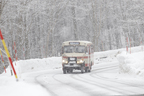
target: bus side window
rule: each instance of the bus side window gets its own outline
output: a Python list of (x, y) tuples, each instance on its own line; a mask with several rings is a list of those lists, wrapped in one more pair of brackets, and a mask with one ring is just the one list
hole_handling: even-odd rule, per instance
[(85, 47), (85, 53), (88, 53), (87, 47)]
[(93, 47), (91, 44), (91, 53), (93, 53), (94, 52)]
[(90, 51), (90, 46), (87, 46), (86, 49), (86, 53), (90, 54), (91, 50)]

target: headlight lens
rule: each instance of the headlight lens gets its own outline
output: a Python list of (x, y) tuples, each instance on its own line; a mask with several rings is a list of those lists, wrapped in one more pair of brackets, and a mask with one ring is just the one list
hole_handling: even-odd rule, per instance
[(83, 60), (79, 60), (79, 61), (76, 62), (78, 63), (83, 63), (84, 61)]
[(66, 60), (62, 60), (63, 63), (68, 63), (68, 61)]

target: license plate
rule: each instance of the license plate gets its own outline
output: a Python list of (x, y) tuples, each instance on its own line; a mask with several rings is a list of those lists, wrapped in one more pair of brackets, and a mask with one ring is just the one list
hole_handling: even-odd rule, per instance
[(76, 63), (76, 61), (71, 61), (68, 63)]
[(75, 60), (75, 58), (70, 58), (70, 60)]

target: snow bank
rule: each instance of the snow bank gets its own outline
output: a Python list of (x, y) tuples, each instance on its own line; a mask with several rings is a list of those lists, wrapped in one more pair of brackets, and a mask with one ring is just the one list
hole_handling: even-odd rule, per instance
[[(94, 54), (96, 59), (106, 58), (107, 57), (111, 57), (111, 58), (115, 57), (119, 54), (124, 51), (126, 51), (126, 48), (122, 48), (122, 49), (111, 50), (99, 52), (95, 52), (95, 54)], [(132, 53), (138, 52), (142, 51), (142, 46), (137, 46), (139, 47), (133, 47), (130, 49), (129, 47), (129, 52), (131, 50)]]
[(0, 85), (0, 91), (1, 89), (0, 94), (0, 96), (50, 96), (50, 95), (47, 91), (46, 89), (45, 89), (41, 86), (37, 84), (27, 83), (22, 81), (16, 82), (16, 78), (15, 80), (14, 76), (10, 76), (10, 74), (8, 73), (4, 73), (6, 74), (1, 74), (0, 77), (0, 82), (1, 80)]
[(17, 74), (19, 81), (20, 82), (16, 82), (16, 80), (14, 76), (11, 76), (10, 67), (7, 68), (7, 73), (0, 74), (0, 90), (3, 90), (0, 93), (1, 96), (30, 96), (30, 95), (33, 96), (50, 96), (50, 95), (45, 88), (44, 88), (38, 84), (34, 83), (28, 83), (24, 81), (23, 80), (21, 77), (22, 73), (26, 73), (38, 71), (45, 70), (61, 68), (61, 57), (51, 57), (53, 58), (36, 59), (25, 60), (21, 60), (16, 62), (13, 62), (14, 67), (17, 73)]
[[(144, 51), (142, 47), (144, 46), (139, 46), (137, 47), (132, 47), (130, 50), (130, 47), (127, 54), (126, 52), (126, 48), (124, 48), (116, 50), (112, 50), (100, 52), (95, 52), (95, 64), (98, 64), (100, 62), (105, 62), (109, 61), (109, 62), (115, 59), (117, 59), (119, 62), (119, 73), (127, 73), (131, 75), (142, 76), (144, 76)], [(131, 55), (130, 53), (131, 50)]]
[[(95, 63), (99, 63), (100, 61), (105, 61), (103, 62), (107, 61), (111, 61), (117, 57), (118, 55), (119, 54), (120, 54), (125, 51), (126, 51), (126, 48), (122, 48), (122, 49), (111, 50), (99, 52), (95, 52), (94, 54), (95, 58)], [(136, 46), (138, 47), (132, 47), (131, 49), (129, 48), (128, 50), (130, 54), (130, 50), (131, 52), (132, 53), (141, 52), (142, 51), (142, 47), (144, 46)], [(103, 60), (103, 59), (104, 59), (105, 60)]]
[(125, 52), (123, 52), (117, 56), (117, 58), (119, 62), (119, 73), (127, 73), (133, 75), (135, 75), (144, 76), (144, 52), (140, 52), (129, 54)]
[[(15, 67), (18, 73), (23, 73), (36, 71), (45, 70), (52, 69), (56, 69), (61, 68), (62, 64), (61, 66), (62, 58), (60, 57), (50, 57), (52, 58), (37, 59), (23, 60), (19, 60), (21, 61), (16, 62), (16, 66)], [(15, 62), (14, 63), (15, 65)]]

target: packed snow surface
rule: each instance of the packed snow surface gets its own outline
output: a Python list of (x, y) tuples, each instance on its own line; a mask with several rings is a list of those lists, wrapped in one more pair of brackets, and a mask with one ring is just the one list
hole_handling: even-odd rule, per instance
[[(15, 62), (12, 63), (14, 64), (18, 77), (19, 81), (17, 82), (14, 76), (11, 76), (10, 72), (10, 68), (7, 68), (7, 73), (4, 73), (0, 75), (0, 87), (1, 93), (0, 91), (0, 96), (50, 96), (49, 92), (47, 92), (47, 90), (34, 79), (31, 78), (41, 74), (41, 72), (45, 72), (49, 71), (52, 72), (56, 72), (56, 70), (59, 70), (62, 74), (61, 67), (61, 57), (51, 57), (53, 58), (35, 59), (26, 60), (22, 60)], [(101, 74), (101, 76), (106, 77), (123, 79), (127, 79), (127, 77), (132, 80), (144, 78), (144, 51), (140, 48), (142, 47), (135, 47), (131, 49), (131, 55), (129, 52), (125, 52), (125, 49), (114, 50), (108, 51), (99, 52), (95, 52), (95, 63), (94, 67), (96, 65), (103, 66), (99, 64), (101, 63), (102, 62), (104, 63), (111, 62), (114, 60), (118, 61), (119, 63), (119, 68), (117, 72), (119, 75), (113, 74), (115, 73), (111, 74), (107, 73), (108, 74)], [(48, 81), (52, 83), (53, 83), (53, 79), (52, 81), (51, 78), (47, 77), (44, 78), (48, 78)], [(66, 78), (64, 77), (60, 78), (62, 79)], [(88, 88), (92, 86), (87, 86)], [(80, 94), (77, 94), (76, 92), (76, 94), (80, 96)], [(70, 90), (72, 89), (68, 89), (66, 90)], [(86, 73), (85, 75), (82, 76), (86, 76)], [(24, 80), (26, 79), (27, 81)], [(81, 95), (83, 94), (82, 92)]]

